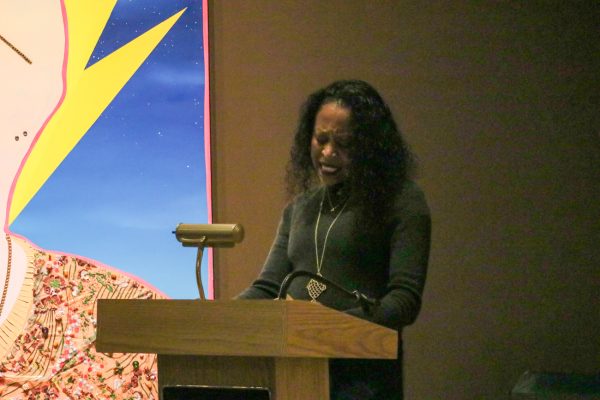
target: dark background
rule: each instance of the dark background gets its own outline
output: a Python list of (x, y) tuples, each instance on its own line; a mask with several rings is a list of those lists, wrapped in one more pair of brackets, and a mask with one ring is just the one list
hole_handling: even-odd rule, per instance
[(598, 373), (600, 368), (600, 90), (600, 4), (594, 1), (500, 2), (435, 2), (332, 0), (229, 0), (209, 1), (214, 222), (244, 224), (246, 240), (235, 248), (217, 251), (215, 273), (217, 298), (230, 298), (248, 285), (260, 270), (271, 243), (284, 202), (283, 175), (299, 107), (308, 93), (339, 78), (360, 78), (372, 83), (390, 104), (404, 134), (420, 160), (419, 183), (427, 195), (433, 218), (433, 242), (423, 310), (416, 324), (404, 330), (407, 399), (504, 399), (524, 370)]

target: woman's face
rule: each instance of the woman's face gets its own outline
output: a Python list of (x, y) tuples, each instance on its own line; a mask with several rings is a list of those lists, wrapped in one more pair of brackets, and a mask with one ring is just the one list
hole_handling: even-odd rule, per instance
[(322, 183), (328, 186), (344, 181), (349, 175), (351, 160), (349, 152), (349, 148), (352, 135), (350, 127), (350, 122), (351, 112), (349, 108), (341, 106), (336, 101), (323, 104), (316, 115), (315, 122), (311, 144), (311, 157), (313, 165)]

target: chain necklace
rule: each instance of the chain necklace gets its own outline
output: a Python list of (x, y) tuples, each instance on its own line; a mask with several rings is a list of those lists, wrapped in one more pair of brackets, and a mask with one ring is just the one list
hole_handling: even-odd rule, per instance
[[(325, 193), (327, 193), (327, 188), (325, 187), (325, 192), (322, 197), (319, 208), (319, 212), (315, 226), (314, 235), (316, 265), (317, 275), (322, 276), (321, 271), (325, 253), (329, 234), (337, 220), (344, 210), (347, 204), (347, 201), (344, 202), (342, 207), (329, 226), (326, 232), (321, 253), (319, 256), (318, 243), (318, 229), (320, 222), (320, 218), (322, 214), (322, 210), (325, 197)], [(328, 288), (325, 284), (314, 279), (310, 279), (306, 287), (307, 290), (312, 302), (316, 302), (316, 299)]]
[(9, 285), (10, 275), (12, 264), (12, 244), (10, 236), (6, 233), (6, 239), (8, 246), (8, 258), (6, 274), (5, 282), (2, 294), (0, 301), (0, 316), (2, 313), (5, 302), (8, 290)]

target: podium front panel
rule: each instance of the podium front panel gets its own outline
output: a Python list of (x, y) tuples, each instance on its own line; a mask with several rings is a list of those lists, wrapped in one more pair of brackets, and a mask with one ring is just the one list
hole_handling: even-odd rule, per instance
[(162, 396), (163, 388), (178, 386), (198, 386), (214, 388), (263, 388), (269, 390), (271, 394), (270, 400), (288, 400), (329, 399), (329, 383), (328, 360), (321, 358), (310, 359), (306, 358), (235, 357), (172, 355), (158, 355), (159, 369), (159, 392)]

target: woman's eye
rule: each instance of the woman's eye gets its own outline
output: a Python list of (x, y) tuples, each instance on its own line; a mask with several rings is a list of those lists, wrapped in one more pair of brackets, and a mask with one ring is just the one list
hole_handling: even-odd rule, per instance
[(319, 145), (323, 145), (327, 143), (329, 139), (330, 138), (326, 135), (318, 135), (314, 137)]

